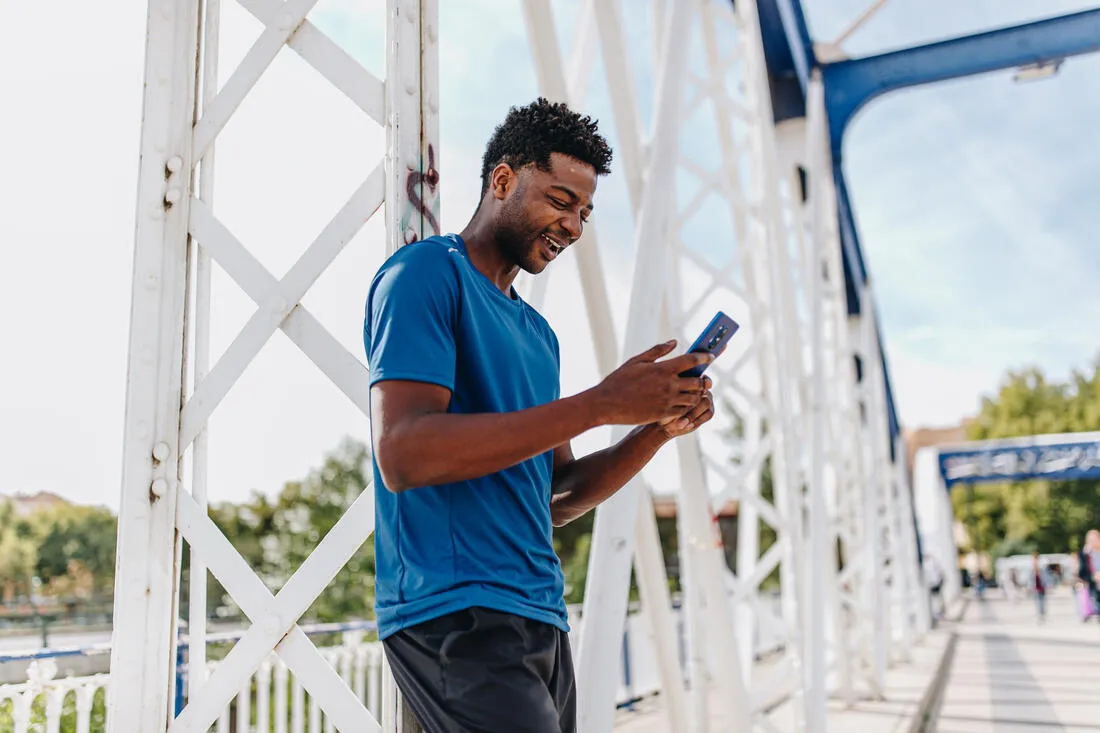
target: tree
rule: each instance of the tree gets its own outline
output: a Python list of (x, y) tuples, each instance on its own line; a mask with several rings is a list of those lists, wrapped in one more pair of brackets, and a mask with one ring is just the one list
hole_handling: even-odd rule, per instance
[[(212, 509), (211, 516), (240, 553), (274, 592), (281, 588), (362, 492), (371, 489), (370, 454), (366, 444), (346, 438), (336, 449), (324, 457), (322, 465), (302, 480), (288, 482), (273, 502), (263, 495), (254, 494), (250, 501), (242, 505), (222, 504)], [(306, 613), (304, 618), (324, 622), (373, 617), (375, 559), (373, 543), (368, 540), (357, 551)], [(211, 607), (228, 602), (222, 589), (212, 580), (208, 594)]]
[[(117, 519), (105, 508), (63, 504), (56, 507), (38, 512), (33, 516), (34, 534), (37, 540), (36, 574), (46, 583), (57, 582), (58, 590), (68, 591), (67, 595), (83, 594), (109, 596), (113, 585), (117, 531)], [(81, 580), (86, 579), (87, 588), (82, 588)]]
[[(967, 528), (973, 549), (988, 551), (996, 558), (1028, 545), (1042, 552), (1077, 551), (1088, 528), (1100, 527), (1100, 481), (1077, 481), (1063, 482), (1033, 481), (1025, 484), (995, 483), (957, 489), (951, 493), (954, 511)], [(968, 437), (973, 440), (1019, 437), (1048, 433), (1100, 431), (1100, 359), (1091, 366), (1091, 373), (1075, 370), (1065, 383), (1051, 382), (1036, 368), (1009, 373), (1002, 382), (997, 394), (983, 399), (980, 412), (968, 427)]]

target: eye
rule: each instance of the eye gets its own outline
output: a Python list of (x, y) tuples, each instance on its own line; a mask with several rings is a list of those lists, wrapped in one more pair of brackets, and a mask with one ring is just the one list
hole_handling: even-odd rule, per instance
[(556, 208), (563, 209), (568, 208), (568, 204), (564, 202), (559, 199), (552, 197), (548, 197), (551, 202)]

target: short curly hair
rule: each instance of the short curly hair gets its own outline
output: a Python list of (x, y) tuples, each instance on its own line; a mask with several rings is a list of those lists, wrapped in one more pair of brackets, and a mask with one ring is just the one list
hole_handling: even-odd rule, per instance
[(532, 163), (542, 170), (550, 171), (550, 154), (555, 152), (567, 155), (592, 166), (598, 175), (608, 175), (613, 153), (606, 140), (599, 134), (597, 122), (572, 110), (565, 103), (553, 103), (542, 97), (524, 107), (512, 107), (503, 122), (496, 127), (483, 155), (481, 178), (481, 196), (488, 190), (490, 175), (497, 165), (504, 163), (517, 170)]

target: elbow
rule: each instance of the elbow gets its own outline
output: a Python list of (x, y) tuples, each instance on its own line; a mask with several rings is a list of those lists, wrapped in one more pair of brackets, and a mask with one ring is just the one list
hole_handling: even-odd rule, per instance
[(584, 513), (571, 506), (564, 500), (564, 496), (558, 495), (551, 503), (550, 508), (551, 522), (553, 527), (558, 528), (566, 526)]
[(415, 462), (407, 459), (402, 441), (394, 438), (383, 438), (375, 445), (375, 456), (381, 478), (386, 489), (393, 494), (401, 493), (418, 485), (415, 473)]

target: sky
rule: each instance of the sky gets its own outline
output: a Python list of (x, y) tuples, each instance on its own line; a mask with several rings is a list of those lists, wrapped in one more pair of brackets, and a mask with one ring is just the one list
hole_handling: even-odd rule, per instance
[[(1022, 85), (1007, 72), (896, 93), (865, 107), (850, 126), (844, 149), (845, 167), (879, 307), (901, 421), (908, 427), (951, 424), (977, 410), (982, 395), (993, 393), (1006, 370), (1035, 365), (1060, 378), (1100, 354), (1098, 341), (1100, 250), (1094, 243), (1100, 212), (1092, 186), (1100, 158), (1093, 131), (1100, 107), (1100, 57), (1069, 59), (1056, 78)], [(118, 507), (144, 55), (145, 2), (126, 0), (105, 4), (63, 0), (62, 4), (11, 3), (0, 31), (0, 86), (5, 96), (3, 164), (0, 168), (0, 238), (7, 261), (0, 270), (0, 334), (0, 494), (49, 490), (75, 501)], [(284, 49), (218, 139), (214, 212), (274, 275), (281, 276), (382, 157), (383, 131), (288, 49)], [(308, 472), (345, 436), (367, 440), (368, 422), (282, 334), (277, 332), (210, 418), (210, 493), (212, 501), (242, 501), (254, 490), (270, 494)], [(443, 229), (461, 230), (476, 202), (481, 150), (509, 106), (530, 101), (538, 90), (519, 2), (440, 2), (440, 166)], [(848, 54), (862, 55), (1089, 6), (1080, 2), (893, 0), (844, 45)], [(362, 360), (362, 304), (371, 275), (382, 260), (382, 218), (375, 216), (302, 300), (350, 353)], [(618, 338), (622, 338), (630, 293), (634, 242), (630, 202), (618, 163), (599, 188), (595, 222)], [(598, 379), (581, 299), (575, 259), (569, 252), (552, 268), (545, 313), (563, 341), (563, 395), (581, 391)], [(382, 0), (320, 0), (309, 18), (377, 76), (384, 75)], [(226, 275), (215, 271), (212, 355), (217, 359), (252, 313), (252, 303)], [(625, 15), (641, 118), (647, 125), (652, 111), (651, 15)], [(261, 26), (231, 0), (224, 1), (220, 65), (222, 83), (261, 31)], [(819, 42), (831, 41), (869, 3), (865, 0), (805, 0), (811, 32)], [(597, 116), (614, 146), (618, 141), (598, 54), (594, 55), (585, 111)], [(559, 36), (568, 50), (578, 2), (555, 2)], [(598, 429), (575, 442), (578, 454), (604, 446), (610, 433)]]

